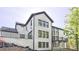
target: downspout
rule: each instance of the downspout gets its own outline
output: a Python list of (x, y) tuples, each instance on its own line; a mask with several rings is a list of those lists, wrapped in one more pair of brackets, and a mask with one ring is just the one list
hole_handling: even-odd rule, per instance
[(51, 24), (51, 50), (53, 50), (53, 36), (52, 38), (53, 35), (52, 30), (53, 30), (52, 26), (52, 22)]
[(35, 43), (35, 16), (33, 16), (33, 50), (35, 50), (35, 45), (34, 47)]

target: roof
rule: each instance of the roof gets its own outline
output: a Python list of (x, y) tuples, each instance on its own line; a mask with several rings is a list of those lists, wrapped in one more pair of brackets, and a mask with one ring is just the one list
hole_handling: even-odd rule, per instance
[(43, 11), (41, 12), (35, 13), (31, 14), (31, 15), (26, 23), (24, 24), (16, 22), (15, 29), (14, 28), (2, 27), (0, 30), (1, 31), (9, 32), (18, 33), (16, 27), (16, 25), (26, 26), (29, 22), (33, 16), (41, 14), (45, 14), (49, 19), (52, 23), (54, 21), (49, 17), (45, 11)]
[(27, 25), (29, 21), (30, 21), (33, 16), (41, 14), (45, 14), (49, 19), (52, 23), (53, 21), (48, 15), (45, 11), (43, 11), (41, 12), (35, 13), (31, 14), (31, 15), (25, 24), (17, 23), (16, 24), (16, 25), (20, 25), (23, 26)]
[(53, 26), (52, 27), (52, 28), (61, 29), (59, 30), (64, 30), (64, 29)]
[(16, 22), (16, 26), (17, 25), (25, 26), (26, 25), (18, 22)]
[(13, 28), (3, 27), (2, 26), (1, 31), (9, 32), (18, 33), (16, 29)]

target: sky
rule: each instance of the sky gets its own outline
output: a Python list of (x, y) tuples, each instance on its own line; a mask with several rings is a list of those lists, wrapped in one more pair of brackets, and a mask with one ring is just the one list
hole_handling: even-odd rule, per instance
[(66, 18), (65, 16), (68, 14), (69, 14), (70, 11), (68, 10), (71, 8), (67, 7), (0, 7), (0, 27), (4, 26), (7, 27), (15, 28), (16, 21), (17, 22), (24, 23), (25, 24), (32, 13), (37, 13), (38, 12), (45, 11), (52, 19), (54, 21), (53, 26), (59, 27), (60, 28), (64, 28), (64, 26)]

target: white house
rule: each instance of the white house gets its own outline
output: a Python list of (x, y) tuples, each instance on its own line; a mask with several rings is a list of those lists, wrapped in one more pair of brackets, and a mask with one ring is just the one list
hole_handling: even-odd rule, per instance
[[(66, 42), (64, 37), (64, 33), (61, 32), (65, 32), (64, 31), (60, 29), (53, 26), (52, 27), (53, 20), (48, 16), (46, 12), (43, 11), (43, 12), (34, 13), (30, 16), (28, 20), (25, 24), (17, 23), (16, 22), (15, 29), (11, 28), (3, 27), (0, 29), (0, 40), (2, 40), (8, 43), (13, 43), (17, 45), (24, 46), (22, 47), (27, 47), (27, 46), (32, 49), (35, 50), (52, 50), (52, 49), (54, 46), (57, 40), (59, 41), (57, 42), (62, 41), (63, 43), (63, 40), (65, 44)], [(60, 46), (62, 45), (61, 43)], [(57, 38), (54, 38), (55, 37)]]

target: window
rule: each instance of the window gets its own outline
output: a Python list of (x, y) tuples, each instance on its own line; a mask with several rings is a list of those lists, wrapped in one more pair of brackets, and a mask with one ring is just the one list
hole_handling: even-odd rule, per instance
[(59, 35), (59, 31), (56, 29), (55, 33), (56, 31), (56, 35)]
[(48, 29), (49, 25), (48, 22), (46, 22), (46, 26)]
[(38, 30), (38, 37), (43, 38), (49, 38), (49, 32), (40, 30)]
[(52, 36), (53, 41), (55, 41), (55, 36)]
[(55, 36), (55, 30), (52, 31), (52, 36)]
[(43, 42), (43, 48), (45, 48), (45, 42)]
[(45, 31), (43, 31), (43, 38), (45, 38)]
[(32, 39), (32, 31), (28, 33), (28, 39)]
[(46, 38), (49, 38), (49, 32), (46, 32)]
[(25, 38), (25, 35), (24, 34), (20, 34), (20, 38)]
[(38, 42), (38, 47), (41, 48), (41, 42)]
[(39, 18), (38, 23), (39, 24), (37, 25), (42, 26), (42, 22)]
[(38, 37), (42, 37), (42, 31), (40, 30), (38, 30)]
[(46, 25), (45, 21), (42, 21), (43, 25), (44, 28)]
[(50, 47), (49, 46), (49, 43), (47, 41), (46, 43), (46, 48)]
[(38, 25), (43, 27), (47, 27), (48, 28), (49, 27), (49, 23), (45, 21), (43, 21), (39, 19), (38, 21)]
[(49, 43), (47, 42), (38, 42), (38, 48), (48, 48), (49, 47)]

